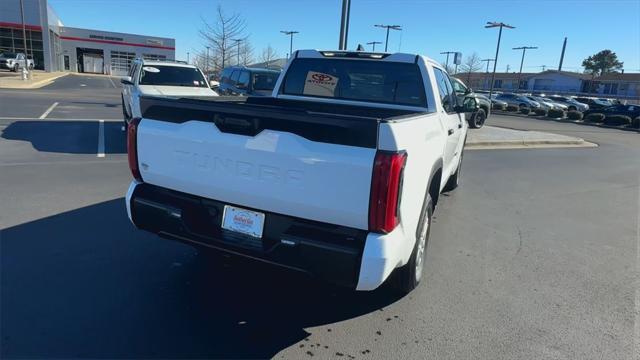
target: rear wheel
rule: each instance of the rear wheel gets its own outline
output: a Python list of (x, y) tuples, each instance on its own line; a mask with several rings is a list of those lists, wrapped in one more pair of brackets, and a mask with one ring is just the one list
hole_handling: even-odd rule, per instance
[(569, 106), (568, 109), (570, 111), (575, 111), (578, 109), (574, 106)]
[(426, 253), (430, 232), (431, 222), (433, 211), (433, 203), (430, 195), (427, 195), (421, 214), (421, 219), (419, 223), (416, 235), (416, 240), (412, 254), (407, 264), (397, 269), (393, 275), (394, 287), (399, 291), (405, 294), (410, 292), (418, 286), (423, 276), (424, 266), (426, 259)]
[(486, 119), (486, 114), (484, 110), (479, 108), (469, 121), (469, 126), (472, 128), (480, 128), (483, 126)]
[(13, 68), (14, 73), (15, 72), (18, 72), (19, 70), (19, 65), (17, 64), (15, 64)]
[(34, 69), (34, 65), (32, 64), (29, 65), (29, 70), (33, 70)]

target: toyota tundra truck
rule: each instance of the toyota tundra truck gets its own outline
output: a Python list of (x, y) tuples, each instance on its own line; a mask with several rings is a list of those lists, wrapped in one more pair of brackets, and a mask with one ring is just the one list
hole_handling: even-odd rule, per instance
[(407, 293), (416, 287), (422, 278), (432, 215), (441, 193), (456, 188), (460, 180), (463, 150), (467, 132), (465, 113), (477, 110), (476, 100), (468, 98), (459, 105), (448, 74), (440, 64), (424, 56), (400, 53), (300, 50), (294, 53), (277, 81), (271, 97), (213, 98), (177, 98), (140, 96), (141, 117), (133, 118), (127, 132), (128, 160), (133, 179), (126, 195), (126, 208), (130, 219), (137, 228), (192, 245), (210, 248), (308, 273), (333, 283), (364, 291), (376, 289), (390, 277), (399, 291)]

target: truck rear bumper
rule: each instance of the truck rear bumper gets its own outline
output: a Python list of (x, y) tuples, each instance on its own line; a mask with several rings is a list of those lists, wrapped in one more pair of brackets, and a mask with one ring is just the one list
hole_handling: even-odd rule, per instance
[(126, 198), (126, 205), (129, 218), (137, 228), (151, 232), (163, 237), (194, 245), (207, 247), (282, 266), (311, 274), (332, 283), (360, 290), (372, 290), (379, 287), (399, 261), (389, 258), (389, 254), (394, 254), (388, 247), (393, 243), (385, 242), (386, 235), (370, 234), (364, 230), (306, 220), (280, 214), (265, 212), (265, 219), (263, 237), (259, 239), (221, 229), (222, 215), (225, 203), (134, 181), (130, 185)]

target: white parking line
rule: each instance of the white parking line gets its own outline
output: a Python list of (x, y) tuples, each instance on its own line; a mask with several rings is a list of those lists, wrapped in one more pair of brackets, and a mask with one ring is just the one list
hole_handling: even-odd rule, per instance
[(104, 130), (104, 120), (99, 120), (98, 144), (97, 157), (101, 158), (105, 157), (105, 153)]
[(53, 110), (58, 104), (58, 102), (54, 102), (39, 118), (40, 119), (45, 119), (47, 115), (53, 111)]
[(117, 87), (113, 81), (110, 76), (108, 78), (111, 83), (112, 84), (114, 88), (118, 88)]

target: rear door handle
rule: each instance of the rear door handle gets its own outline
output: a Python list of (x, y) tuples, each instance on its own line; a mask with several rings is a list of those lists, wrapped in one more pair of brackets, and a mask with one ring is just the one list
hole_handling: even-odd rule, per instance
[(454, 129), (448, 129), (448, 136), (450, 136), (454, 134)]
[(458, 128), (461, 129), (462, 128), (462, 124), (460, 124), (462, 123), (458, 124)]

